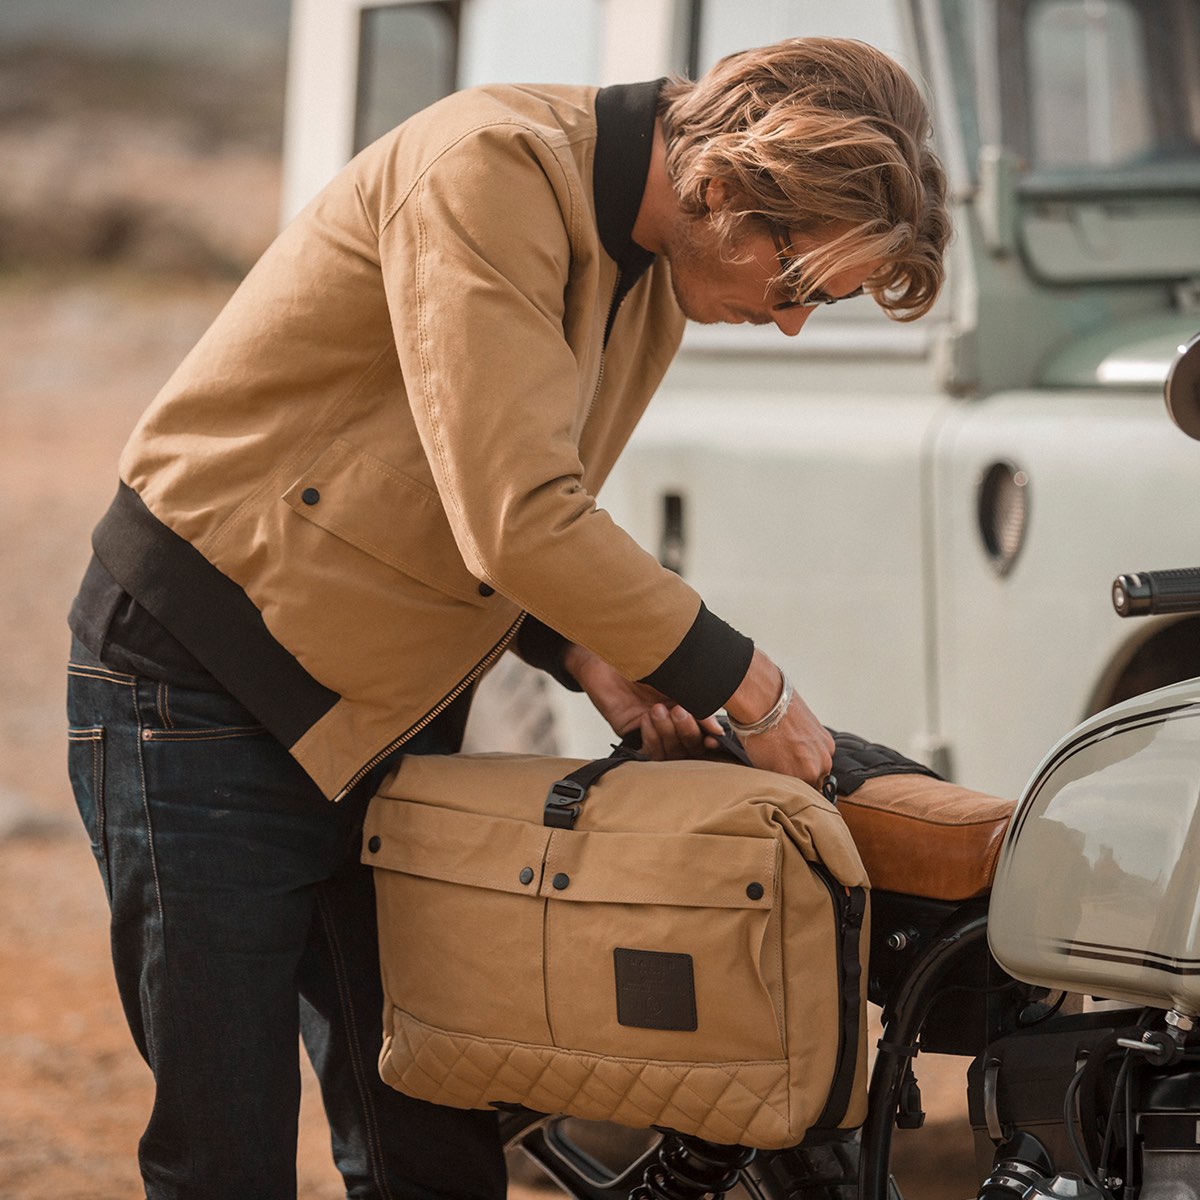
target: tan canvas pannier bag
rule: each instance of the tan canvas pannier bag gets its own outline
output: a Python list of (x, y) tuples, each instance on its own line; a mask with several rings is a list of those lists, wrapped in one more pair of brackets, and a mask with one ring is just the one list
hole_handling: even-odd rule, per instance
[(362, 859), (375, 868), (385, 1004), (381, 1077), (400, 1091), (441, 1104), (471, 1109), (508, 1104), (637, 1126), (664, 1126), (722, 1143), (779, 1149), (799, 1142), (810, 1127), (858, 1126), (865, 1117), (866, 873), (840, 815), (817, 791), (794, 779), (729, 763), (598, 761), (485, 754), (406, 758), (369, 806)]

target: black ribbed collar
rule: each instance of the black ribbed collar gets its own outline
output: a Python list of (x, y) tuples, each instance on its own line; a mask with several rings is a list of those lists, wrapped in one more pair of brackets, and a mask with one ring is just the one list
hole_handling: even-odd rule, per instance
[(617, 304), (654, 260), (654, 255), (633, 242), (632, 232), (644, 191), (650, 163), (659, 92), (665, 79), (639, 83), (615, 85), (600, 89), (596, 97), (597, 140), (593, 176), (593, 189), (599, 234), (605, 250), (618, 266), (621, 273)]

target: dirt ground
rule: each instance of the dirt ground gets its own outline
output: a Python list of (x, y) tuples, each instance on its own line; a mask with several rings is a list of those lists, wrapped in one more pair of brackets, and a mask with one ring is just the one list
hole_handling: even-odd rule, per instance
[[(114, 490), (116, 456), (138, 413), (228, 296), (231, 284), (147, 282), (132, 276), (97, 275), (0, 282), (0, 499), (6, 516), (0, 551), (0, 853), (0, 1196), (7, 1200), (106, 1200), (141, 1194), (133, 1155), (151, 1100), (150, 1078), (125, 1028), (108, 963), (105, 904), (99, 876), (74, 811), (65, 773), (63, 666), (67, 649), (65, 615), (88, 553), (88, 533)], [(308, 1200), (324, 1200), (344, 1194), (331, 1164), (323, 1119), (310, 1080), (306, 1079), (300, 1164), (301, 1194)]]
[[(114, 491), (117, 454), (138, 414), (227, 297), (233, 284), (102, 273), (64, 277), (0, 277), (0, 502), (4, 516), (0, 549), (0, 898), (0, 1200), (114, 1200), (141, 1194), (133, 1154), (151, 1099), (150, 1078), (124, 1027), (107, 957), (103, 891), (67, 787), (63, 722), (66, 611), (88, 554), (88, 533)], [(933, 1129), (904, 1136), (902, 1160), (921, 1146), (926, 1169), (901, 1168), (910, 1199), (975, 1195), (966, 1141), (945, 1122), (962, 1107), (964, 1061), (933, 1061), (921, 1071)], [(306, 1200), (329, 1200), (342, 1194), (311, 1078), (306, 1076), (300, 1151), (301, 1196)]]

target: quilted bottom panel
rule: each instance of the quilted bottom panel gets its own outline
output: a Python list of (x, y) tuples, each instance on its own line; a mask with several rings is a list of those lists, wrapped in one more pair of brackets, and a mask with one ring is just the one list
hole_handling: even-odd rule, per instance
[(379, 1074), (390, 1087), (421, 1099), (458, 1108), (488, 1108), (495, 1102), (520, 1104), (540, 1112), (568, 1114), (586, 1119), (606, 1120), (633, 1127), (663, 1126), (725, 1144), (740, 1144), (762, 1148), (781, 1148), (799, 1143), (806, 1130), (789, 1125), (788, 1060), (730, 1063), (686, 1063), (619, 1058), (458, 1034), (426, 1024), (401, 1009), (388, 1010)]

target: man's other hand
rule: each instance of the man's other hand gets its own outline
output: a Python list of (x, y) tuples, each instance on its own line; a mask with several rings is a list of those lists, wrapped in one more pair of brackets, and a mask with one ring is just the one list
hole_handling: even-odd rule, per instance
[(573, 643), (566, 652), (563, 665), (581, 686), (596, 708), (617, 734), (623, 737), (635, 729), (641, 732), (642, 751), (647, 757), (657, 760), (695, 758), (716, 747), (722, 729), (715, 717), (698, 718), (655, 689), (626, 679), (609, 664), (582, 646)]

